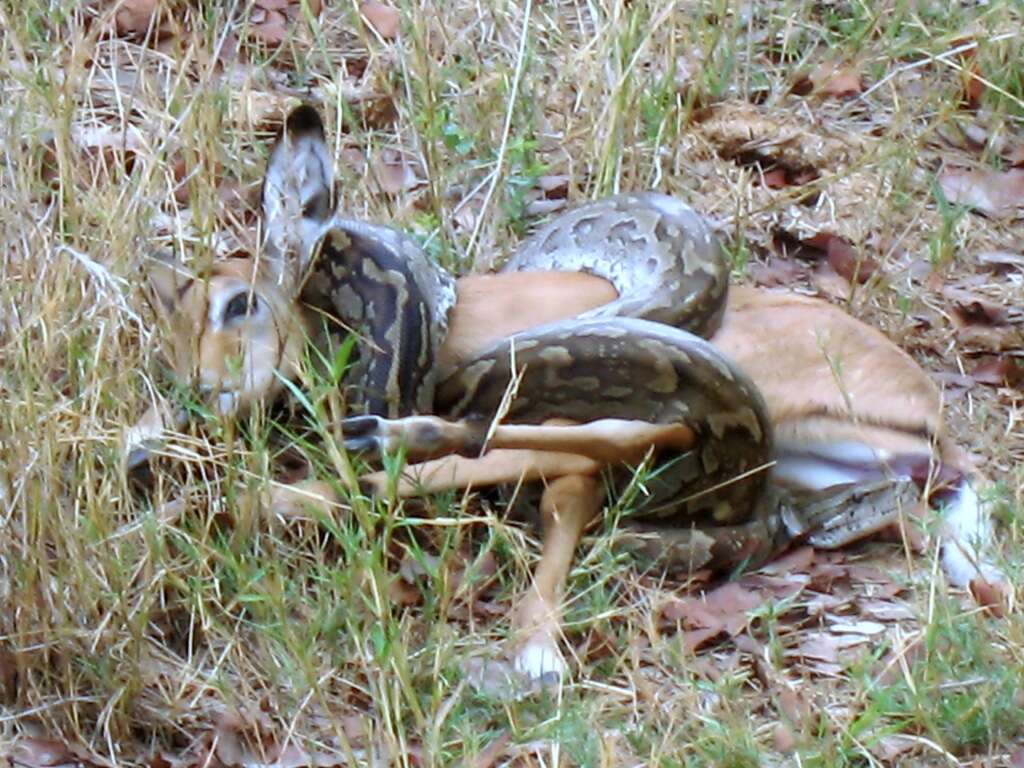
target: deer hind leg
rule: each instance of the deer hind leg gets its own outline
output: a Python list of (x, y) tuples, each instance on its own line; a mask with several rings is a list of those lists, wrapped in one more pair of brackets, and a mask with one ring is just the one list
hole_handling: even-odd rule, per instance
[(651, 447), (687, 450), (696, 442), (693, 430), (681, 424), (654, 424), (638, 420), (604, 419), (581, 424), (547, 422), (543, 425), (498, 425), (489, 436), (487, 422), (467, 420), (448, 420), (433, 416), (412, 416), (399, 419), (387, 419), (376, 416), (358, 416), (345, 419), (342, 424), (346, 450), (374, 454), (393, 453), (403, 446), (409, 460), (422, 461), (446, 455), (457, 455), (475, 458), (488, 449), (521, 449), (572, 453), (606, 463), (639, 460)]
[(516, 612), (517, 635), (522, 638), (514, 662), (517, 670), (531, 679), (560, 679), (567, 668), (558, 647), (558, 638), (561, 633), (561, 598), (577, 545), (587, 524), (600, 512), (604, 499), (604, 488), (599, 478), (587, 475), (569, 475), (553, 480), (544, 491), (540, 506), (543, 524), (542, 554), (527, 595), (521, 601)]
[(946, 495), (942, 535), (942, 568), (956, 586), (969, 586), (981, 601), (980, 593), (974, 588), (979, 579), (993, 586), (1012, 612), (1015, 602), (1015, 588), (1009, 578), (991, 559), (993, 545), (992, 502), (986, 502), (977, 491), (989, 485), (989, 481), (979, 473), (965, 451), (944, 436), (939, 445), (942, 461), (962, 473), (959, 480)]
[[(603, 465), (592, 459), (572, 453), (546, 451), (497, 449), (475, 459), (458, 456), (450, 456), (405, 466), (393, 489), (397, 498), (407, 498), (423, 494), (534, 481), (545, 478), (552, 479), (575, 474), (596, 474)], [(384, 495), (390, 491), (390, 479), (385, 471), (376, 471), (362, 476), (359, 481), (361, 488), (369, 494)]]
[[(482, 440), (475, 435), (476, 425), (466, 421), (447, 421), (433, 416), (419, 416), (390, 420), (370, 416), (345, 420), (345, 443), (348, 450), (384, 445), (389, 449), (412, 443), (419, 453), (433, 454), (444, 447), (450, 453), (442, 458), (420, 461), (406, 467), (397, 483), (396, 492), (399, 497), (409, 497), (420, 493), (488, 486), (576, 474), (595, 474), (604, 464), (637, 463), (652, 449), (689, 450), (696, 442), (693, 431), (684, 425), (662, 425), (633, 420), (607, 419), (580, 424), (551, 419), (543, 425), (499, 425), (485, 445), (486, 452), (480, 455)], [(389, 490), (387, 473), (375, 472), (363, 476), (359, 482), (367, 492), (382, 494)]]

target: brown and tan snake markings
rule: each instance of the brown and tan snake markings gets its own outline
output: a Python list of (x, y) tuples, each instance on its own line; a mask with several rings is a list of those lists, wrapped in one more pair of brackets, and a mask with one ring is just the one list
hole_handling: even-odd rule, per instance
[[(342, 424), (348, 448), (373, 455), (404, 447), (409, 461), (395, 490), (399, 495), (527, 481), (542, 482), (543, 551), (531, 585), (517, 612), (516, 668), (533, 678), (561, 675), (565, 666), (558, 648), (561, 594), (579, 537), (605, 503), (601, 471), (616, 468), (623, 478), (650, 454), (670, 464), (631, 519), (635, 547), (654, 559), (717, 569), (762, 561), (799, 539), (830, 548), (860, 538), (897, 519), (919, 498), (912, 467), (950, 468), (958, 480), (944, 491), (943, 569), (958, 587), (979, 579), (1004, 583), (1004, 576), (983, 558), (991, 527), (977, 490), (984, 480), (943, 433), (940, 395), (924, 371), (884, 336), (821, 300), (728, 285), (729, 266), (715, 235), (702, 217), (677, 199), (651, 192), (621, 195), (578, 206), (538, 229), (496, 274), (454, 278), (428, 259), (409, 237), (390, 228), (339, 217), (333, 211), (333, 176), (320, 117), (307, 105), (292, 112), (270, 158), (264, 188), (265, 244), (260, 258), (219, 262), (201, 279), (171, 264), (155, 263), (149, 275), (167, 322), (169, 356), (179, 377), (203, 393), (225, 417), (281, 395), (283, 378), (294, 378), (315, 323), (326, 316), (360, 333), (358, 364), (346, 383), (346, 398), (356, 413)], [(130, 464), (141, 464), (166, 422), (155, 412), (146, 415), (130, 435)], [(362, 488), (384, 493), (388, 480), (380, 471), (361, 478)]]

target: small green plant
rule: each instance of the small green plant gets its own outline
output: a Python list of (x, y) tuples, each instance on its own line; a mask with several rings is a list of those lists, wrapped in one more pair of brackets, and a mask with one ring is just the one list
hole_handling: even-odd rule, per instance
[(924, 656), (910, 665), (908, 676), (893, 684), (871, 690), (871, 700), (890, 722), (896, 723), (902, 732), (921, 732), (955, 754), (1002, 741), (1019, 739), (1024, 732), (1024, 704), (1020, 693), (1024, 688), (1024, 672), (1019, 665), (1007, 665), (983, 626), (986, 620), (982, 614), (964, 615), (947, 599), (939, 599), (937, 613), (923, 635)]
[(932, 193), (936, 201), (941, 219), (940, 229), (933, 234), (928, 243), (929, 253), (929, 259), (933, 266), (940, 267), (947, 265), (954, 259), (958, 249), (958, 245), (956, 237), (958, 226), (968, 211), (964, 206), (958, 206), (949, 202), (937, 181), (932, 181)]

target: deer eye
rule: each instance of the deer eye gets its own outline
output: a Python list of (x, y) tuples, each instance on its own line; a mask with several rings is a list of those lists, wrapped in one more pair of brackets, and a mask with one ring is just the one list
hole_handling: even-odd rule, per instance
[(232, 297), (225, 307), (223, 314), (223, 320), (225, 323), (238, 318), (255, 314), (260, 309), (260, 303), (258, 297), (254, 294), (248, 291), (244, 291), (238, 293)]

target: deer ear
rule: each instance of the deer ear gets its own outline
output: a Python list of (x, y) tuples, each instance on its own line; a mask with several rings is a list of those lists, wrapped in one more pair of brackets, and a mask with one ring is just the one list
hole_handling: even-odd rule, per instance
[(333, 161), (325, 141), (324, 125), (317, 110), (308, 104), (294, 109), (286, 118), (285, 125), (271, 152), (262, 189), (265, 236), (265, 263), (279, 281), (292, 280), (298, 284), (311, 259), (314, 246), (322, 234), (324, 225), (334, 214), (333, 185)]
[(156, 299), (158, 304), (158, 310), (167, 314), (173, 313), (185, 289), (194, 281), (195, 277), (189, 270), (179, 264), (175, 263), (170, 255), (165, 253), (160, 253), (148, 259), (145, 264), (146, 277), (153, 295)]

